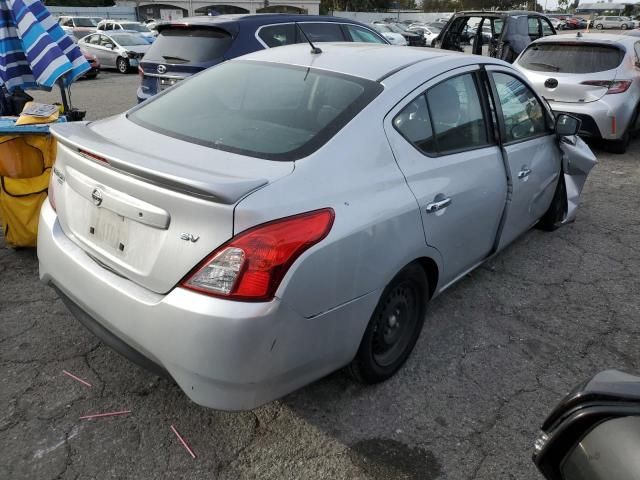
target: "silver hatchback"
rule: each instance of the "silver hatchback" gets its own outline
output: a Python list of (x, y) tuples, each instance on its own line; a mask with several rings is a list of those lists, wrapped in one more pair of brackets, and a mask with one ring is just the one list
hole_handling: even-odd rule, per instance
[(587, 146), (575, 135), (579, 121), (564, 115), (557, 120), (519, 72), (500, 60), (433, 51), (366, 44), (322, 44), (322, 53), (313, 53), (307, 44), (281, 47), (235, 59), (198, 74), (124, 114), (101, 121), (52, 127), (60, 145), (47, 201), (41, 211), (38, 244), (41, 280), (55, 288), (76, 318), (116, 350), (148, 368), (172, 378), (195, 403), (228, 410), (249, 409), (279, 397), (344, 366), (366, 384), (382, 381), (394, 374), (409, 356), (421, 331), (429, 300), (535, 225), (551, 230), (575, 218), (580, 192), (595, 159)]
[(541, 38), (527, 47), (513, 65), (525, 74), (538, 93), (548, 101), (554, 112), (569, 113), (580, 118), (582, 122), (580, 134), (605, 140), (611, 151), (624, 154), (632, 136), (640, 130), (640, 39), (629, 35), (597, 34), (579, 34), (575, 35), (563, 35)]

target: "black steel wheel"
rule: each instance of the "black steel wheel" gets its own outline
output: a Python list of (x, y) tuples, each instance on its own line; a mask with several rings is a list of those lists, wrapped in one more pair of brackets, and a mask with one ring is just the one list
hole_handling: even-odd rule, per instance
[(403, 365), (413, 349), (421, 331), (424, 320), (428, 295), (428, 284), (426, 275), (422, 267), (412, 263), (397, 274), (384, 291), (366, 329), (357, 354), (348, 368), (350, 374), (356, 379), (364, 383), (377, 383), (388, 379)]

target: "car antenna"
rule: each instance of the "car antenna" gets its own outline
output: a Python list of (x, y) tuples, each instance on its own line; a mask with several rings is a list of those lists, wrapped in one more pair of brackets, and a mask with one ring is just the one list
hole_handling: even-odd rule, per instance
[(300, 31), (311, 47), (311, 53), (314, 54), (318, 54), (323, 53), (321, 49), (315, 46), (298, 23), (299, 22), (294, 22), (296, 26)]

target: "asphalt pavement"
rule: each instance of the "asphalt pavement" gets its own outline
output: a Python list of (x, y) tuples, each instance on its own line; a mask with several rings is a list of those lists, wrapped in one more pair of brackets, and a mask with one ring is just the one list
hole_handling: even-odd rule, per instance
[[(572, 386), (603, 369), (614, 368), (640, 374), (640, 246), (640, 139), (636, 139), (626, 155), (613, 155), (596, 148), (599, 162), (586, 184), (577, 222), (552, 233), (532, 230), (431, 303), (420, 340), (404, 368), (392, 379), (375, 387), (355, 384), (341, 371), (253, 412), (227, 413), (204, 409), (190, 402), (177, 386), (142, 370), (104, 346), (71, 316), (52, 290), (39, 282), (35, 250), (5, 248), (0, 236), (0, 406), (0, 479), (246, 479), (429, 479), (541, 480), (531, 460), (533, 441), (546, 414)], [(122, 75), (113, 72), (73, 86), (72, 102), (86, 109), (88, 120), (120, 112), (135, 103), (136, 74)], [(131, 409), (129, 415), (80, 421), (82, 415)], [(170, 428), (173, 424), (198, 456), (191, 458)], [(64, 369), (92, 384), (91, 389), (63, 374)], [(54, 94), (38, 94), (38, 99), (50, 101), (60, 97)]]

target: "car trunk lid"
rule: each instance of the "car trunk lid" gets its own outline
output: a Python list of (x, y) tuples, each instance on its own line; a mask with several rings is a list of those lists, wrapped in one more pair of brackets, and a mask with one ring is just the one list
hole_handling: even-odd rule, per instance
[(617, 70), (624, 57), (624, 52), (615, 45), (589, 42), (577, 41), (573, 42), (545, 42), (534, 44), (527, 49), (517, 61), (517, 66), (526, 70), (527, 76), (537, 91), (550, 101), (569, 103), (587, 103), (596, 101), (603, 97), (608, 91), (607, 83), (616, 80)]
[(54, 192), (57, 215), (63, 231), (92, 258), (104, 267), (157, 293), (164, 293), (172, 289), (199, 261), (234, 235), (233, 216), (235, 204), (247, 194), (292, 172), (294, 163), (269, 161), (230, 153), (182, 141), (150, 131), (120, 116), (90, 124), (84, 123), (63, 124), (52, 128), (52, 132), (59, 141), (58, 155), (54, 169)]

